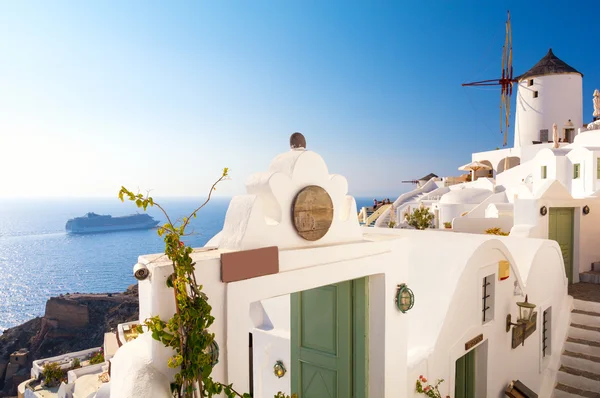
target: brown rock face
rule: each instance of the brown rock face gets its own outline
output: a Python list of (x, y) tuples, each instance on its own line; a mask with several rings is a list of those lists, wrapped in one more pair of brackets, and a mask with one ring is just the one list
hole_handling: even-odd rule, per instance
[(57, 321), (57, 328), (81, 328), (86, 327), (89, 323), (89, 315), (88, 306), (80, 304), (73, 300), (60, 297), (54, 297), (47, 300), (45, 314), (44, 318)]
[[(84, 294), (66, 295), (49, 299), (46, 306), (45, 316), (33, 319), (21, 325), (4, 331), (0, 338), (0, 397), (8, 397), (17, 396), (16, 386), (29, 374), (32, 361), (35, 360), (96, 347), (102, 346), (105, 332), (109, 332), (119, 324), (138, 319), (138, 296), (137, 285), (132, 285), (126, 292), (115, 294)], [(19, 365), (17, 370), (11, 368), (11, 377), (5, 380), (10, 359), (10, 355), (22, 348), (26, 348), (29, 352), (26, 366)]]

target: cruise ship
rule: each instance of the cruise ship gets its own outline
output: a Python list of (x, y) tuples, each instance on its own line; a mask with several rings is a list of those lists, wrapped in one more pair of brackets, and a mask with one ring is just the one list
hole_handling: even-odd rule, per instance
[(72, 233), (91, 233), (117, 231), (123, 230), (148, 229), (155, 227), (159, 222), (155, 220), (150, 216), (146, 214), (134, 214), (126, 216), (114, 217), (110, 215), (101, 215), (91, 212), (83, 216), (68, 220), (65, 227), (67, 232)]

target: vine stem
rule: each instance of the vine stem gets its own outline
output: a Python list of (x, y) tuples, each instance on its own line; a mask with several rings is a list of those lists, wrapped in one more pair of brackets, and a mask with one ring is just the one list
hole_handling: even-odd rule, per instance
[(183, 230), (185, 230), (185, 228), (188, 224), (190, 220), (193, 216), (195, 214), (200, 210), (210, 201), (213, 191), (215, 191), (215, 187), (226, 177), (226, 173), (224, 173), (212, 186), (209, 193), (207, 198), (203, 204), (199, 206), (196, 210), (193, 211), (184, 223), (183, 226)]

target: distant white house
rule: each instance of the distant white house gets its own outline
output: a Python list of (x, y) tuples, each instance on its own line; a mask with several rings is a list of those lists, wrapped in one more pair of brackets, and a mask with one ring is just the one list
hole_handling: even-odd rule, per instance
[[(476, 181), (449, 186), (444, 191), (438, 188), (436, 198), (423, 198), (415, 194), (417, 190), (405, 194), (393, 203), (397, 209), (415, 208), (424, 202), (435, 216), (437, 229), (451, 226), (453, 232), (483, 233), (489, 228), (499, 228), (513, 236), (552, 239), (559, 243), (564, 257), (565, 272), (570, 283), (600, 281), (600, 277), (592, 268), (592, 263), (600, 261), (600, 245), (595, 245), (595, 239), (600, 233), (600, 120), (583, 125), (582, 74), (558, 58), (550, 51), (528, 71), (518, 77), (514, 145), (510, 148), (473, 153), (471, 159), (488, 165), (489, 169), (481, 169), (475, 172)], [(396, 211), (396, 228), (405, 228), (404, 211)], [(376, 226), (386, 227), (388, 214), (383, 213), (380, 220), (374, 221)], [(556, 125), (558, 137), (554, 143), (553, 125)]]
[[(202, 280), (216, 319), (211, 329), (220, 347), (220, 358), (212, 374), (216, 380), (233, 384), (238, 391), (251, 392), (254, 397), (273, 397), (278, 391), (299, 393), (301, 398), (324, 397), (418, 397), (414, 385), (421, 374), (432, 380), (446, 379), (439, 387), (443, 396), (500, 396), (515, 379), (545, 398), (552, 394), (570, 319), (571, 303), (559, 244), (550, 240), (400, 229), (360, 227), (356, 214), (356, 202), (349, 195), (345, 177), (330, 174), (324, 160), (316, 153), (299, 148), (276, 156), (267, 172), (253, 175), (247, 182), (248, 194), (232, 199), (222, 231), (206, 245), (193, 253), (198, 280)], [(170, 351), (146, 333), (119, 347), (111, 363), (110, 398), (170, 397), (169, 384), (175, 371), (166, 367)], [(167, 320), (175, 311), (172, 293), (164, 282), (172, 270), (171, 265), (154, 254), (140, 257), (137, 267), (147, 267), (150, 276), (139, 282), (140, 321), (156, 314)], [(531, 318), (518, 324), (519, 306), (526, 298), (536, 306)], [(297, 218), (292, 216), (307, 191), (310, 203), (325, 203), (328, 197), (332, 206), (306, 207)], [(281, 379), (272, 372), (277, 363), (287, 370)]]

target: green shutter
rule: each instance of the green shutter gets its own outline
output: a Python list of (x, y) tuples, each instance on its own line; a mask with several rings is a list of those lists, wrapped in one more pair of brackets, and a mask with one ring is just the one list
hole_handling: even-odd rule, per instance
[(471, 350), (467, 354), (456, 361), (455, 390), (455, 398), (475, 398), (475, 350)]
[(573, 165), (573, 179), (578, 179), (580, 176), (580, 164), (578, 163)]
[(597, 158), (597, 179), (600, 179), (600, 158)]
[(542, 166), (541, 169), (541, 177), (542, 179), (546, 179), (547, 177), (547, 166)]
[(549, 232), (548, 239), (557, 241), (560, 247), (563, 256), (566, 275), (570, 285), (572, 282), (572, 277), (573, 271), (572, 267), (573, 251), (573, 240), (574, 212), (573, 208), (550, 208), (549, 215)]
[(366, 297), (367, 293), (366, 278), (360, 280), (343, 282), (292, 294), (291, 301), (291, 391), (298, 394), (300, 398), (344, 398), (348, 397), (365, 398), (367, 394), (367, 353), (366, 336), (368, 311)]

